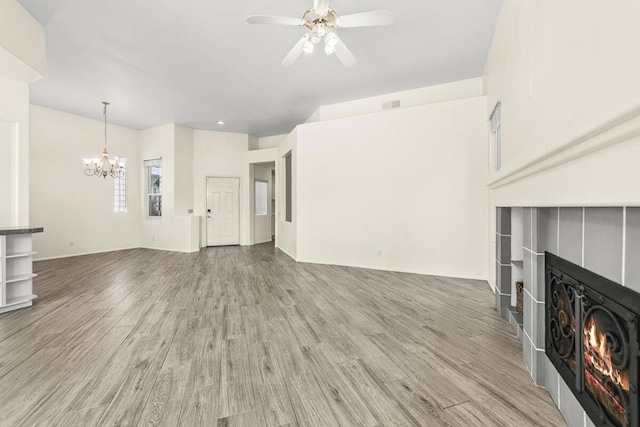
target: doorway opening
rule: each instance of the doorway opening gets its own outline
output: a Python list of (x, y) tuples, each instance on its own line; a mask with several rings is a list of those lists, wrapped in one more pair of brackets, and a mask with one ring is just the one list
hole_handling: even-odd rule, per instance
[(273, 241), (275, 234), (276, 199), (275, 190), (275, 162), (268, 162), (266, 163), (259, 163), (251, 165), (252, 169), (252, 182), (251, 194), (252, 206), (251, 225), (253, 239), (252, 243), (257, 244), (269, 242)]

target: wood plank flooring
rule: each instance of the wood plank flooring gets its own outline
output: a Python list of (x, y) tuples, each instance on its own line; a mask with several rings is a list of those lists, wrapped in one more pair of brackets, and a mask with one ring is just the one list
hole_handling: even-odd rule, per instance
[(561, 426), (565, 423), (545, 390), (535, 387), (522, 362), (520, 344), (492, 306), (494, 298), (483, 282), (339, 267), (296, 263), (269, 244), (250, 247), (211, 248), (192, 255), (139, 249), (35, 263), (37, 300), (34, 307), (0, 315), (0, 426), (38, 425), (67, 426), (115, 425), (192, 426), (526, 426), (530, 425)]

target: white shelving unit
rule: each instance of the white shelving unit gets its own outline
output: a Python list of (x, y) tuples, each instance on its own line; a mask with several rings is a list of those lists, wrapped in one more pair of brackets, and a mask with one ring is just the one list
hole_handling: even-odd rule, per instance
[(516, 290), (515, 283), (523, 280), (523, 254), (523, 229), (524, 225), (523, 220), (523, 209), (521, 208), (515, 207), (511, 209), (511, 265), (512, 269), (511, 286), (511, 304), (514, 308), (516, 305)]
[(3, 313), (33, 305), (33, 301), (37, 296), (33, 294), (33, 278), (37, 276), (33, 271), (33, 256), (36, 252), (32, 251), (32, 234), (9, 234), (5, 235), (0, 235), (0, 313)]

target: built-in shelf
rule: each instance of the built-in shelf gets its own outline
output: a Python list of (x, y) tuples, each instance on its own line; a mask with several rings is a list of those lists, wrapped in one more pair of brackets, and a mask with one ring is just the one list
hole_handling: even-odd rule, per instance
[(16, 296), (18, 297), (7, 298), (6, 305), (7, 306), (11, 306), (21, 304), (32, 301), (37, 298), (37, 295), (29, 294), (30, 295)]
[(38, 275), (33, 273), (33, 257), (36, 253), (33, 249), (32, 234), (42, 232), (43, 228), (25, 227), (0, 228), (0, 314), (28, 307), (32, 305), (35, 298), (33, 287), (33, 279)]
[(509, 315), (508, 319), (513, 329), (521, 343), (523, 342), (523, 318), (517, 311), (516, 307), (510, 306), (508, 307)]
[(509, 305), (509, 310), (511, 313), (515, 322), (519, 325), (522, 325), (523, 323), (523, 316), (519, 314), (516, 307), (510, 306)]
[(24, 274), (20, 275), (7, 277), (7, 278), (5, 283), (9, 284), (11, 283), (29, 280), (37, 276), (37, 274), (31, 273), (27, 273), (29, 274)]
[[(524, 213), (522, 208), (512, 207), (511, 210), (511, 227), (510, 231), (511, 237), (510, 241), (511, 249), (511, 300), (510, 302), (511, 306), (515, 306), (517, 302), (517, 295), (515, 283), (523, 280), (524, 266), (524, 252), (523, 248), (524, 232)], [(520, 332), (516, 331), (516, 332), (520, 338)]]
[(6, 258), (9, 259), (25, 257), (30, 256), (37, 254), (37, 252), (33, 251), (28, 251), (26, 252), (22, 252), (10, 254), (7, 255)]

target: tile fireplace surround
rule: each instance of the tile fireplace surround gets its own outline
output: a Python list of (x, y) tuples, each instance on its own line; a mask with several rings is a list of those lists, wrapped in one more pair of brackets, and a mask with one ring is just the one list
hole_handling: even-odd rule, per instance
[[(553, 207), (528, 207), (522, 208), (498, 207), (496, 214), (496, 306), (502, 317), (511, 323), (523, 345), (523, 360), (536, 384), (547, 389), (570, 427), (585, 427), (594, 425), (555, 368), (547, 358), (544, 350), (545, 336), (545, 291), (544, 256), (545, 250), (640, 293), (640, 207), (579, 207), (575, 208)], [(519, 280), (524, 282), (524, 307), (522, 320), (511, 306), (515, 305), (514, 283)]]

